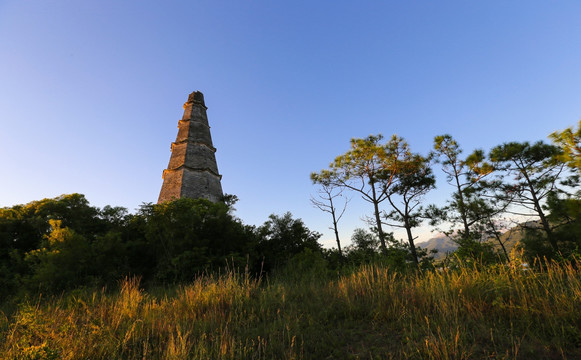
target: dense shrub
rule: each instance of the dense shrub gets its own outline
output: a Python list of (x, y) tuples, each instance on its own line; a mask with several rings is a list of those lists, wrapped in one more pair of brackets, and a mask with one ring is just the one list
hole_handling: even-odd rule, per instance
[(138, 276), (147, 285), (187, 282), (204, 273), (219, 272), (226, 268), (246, 268), (257, 277), (261, 271), (269, 271), (285, 266), (290, 259), (299, 264), (307, 264), (309, 255), (322, 259), (321, 247), (317, 242), (321, 234), (310, 231), (300, 219), (294, 219), (289, 212), (281, 216), (271, 215), (264, 225), (258, 228), (245, 225), (232, 214), (234, 202), (232, 196), (224, 203), (213, 203), (204, 199), (181, 199), (161, 204), (143, 204), (135, 214), (129, 214), (125, 208), (107, 206), (102, 209), (91, 206), (82, 194), (70, 194), (7, 208), (0, 209), (0, 301), (18, 292), (17, 297), (38, 292), (57, 293), (73, 288), (112, 285), (126, 276)]
[(257, 251), (263, 270), (268, 271), (283, 266), (294, 256), (308, 249), (314, 252), (321, 253), (321, 247), (317, 240), (321, 237), (320, 233), (310, 231), (305, 225), (301, 219), (294, 219), (289, 211), (288, 212), (281, 216), (273, 214), (269, 216), (269, 220), (257, 229), (258, 240)]
[(175, 282), (191, 280), (198, 274), (224, 267), (227, 261), (244, 266), (253, 253), (256, 241), (255, 229), (244, 225), (230, 213), (232, 208), (222, 203), (215, 204), (203, 199), (183, 199), (158, 205), (144, 204), (136, 214), (129, 214), (125, 208), (107, 206), (102, 209), (92, 207), (82, 194), (72, 194), (33, 202), (23, 205), (0, 209), (0, 300), (16, 292), (57, 292), (82, 286), (100, 286), (115, 283), (124, 276), (133, 275), (141, 277), (145, 283), (154, 282)]
[(242, 267), (247, 263), (247, 255), (252, 254), (255, 241), (255, 235), (252, 227), (245, 226), (237, 219), (230, 214), (230, 208), (222, 203), (213, 203), (204, 199), (182, 199), (156, 205), (144, 205), (137, 216), (143, 217), (146, 255), (151, 260), (146, 264), (153, 269), (152, 279), (159, 282), (177, 282), (190, 280), (205, 271), (216, 270), (226, 266), (228, 261)]

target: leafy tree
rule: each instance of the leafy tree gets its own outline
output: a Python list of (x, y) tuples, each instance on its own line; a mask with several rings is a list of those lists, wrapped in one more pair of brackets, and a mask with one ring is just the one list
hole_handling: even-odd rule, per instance
[(487, 266), (488, 265), (498, 263), (500, 259), (497, 253), (490, 242), (465, 241), (454, 253), (450, 261), (449, 266), (455, 267), (459, 264), (454, 264), (458, 259), (464, 262)]
[(343, 204), (341, 208), (337, 208), (335, 199), (342, 197), (343, 189), (330, 182), (330, 180), (326, 178), (320, 178), (314, 177), (312, 180), (320, 185), (317, 198), (311, 196), (311, 204), (321, 210), (330, 214), (332, 218), (332, 227), (329, 228), (334, 231), (336, 241), (338, 248), (339, 256), (343, 257), (338, 229), (338, 223), (345, 211), (349, 200), (348, 198), (344, 198)]
[[(22, 287), (22, 279), (26, 278), (30, 287), (35, 287), (33, 283), (48, 273), (51, 266), (66, 258), (65, 254), (70, 254), (78, 244), (88, 244), (89, 248), (97, 237), (104, 235), (111, 227), (106, 219), (102, 218), (99, 209), (92, 207), (83, 195), (79, 194), (60, 195), (53, 199), (45, 199), (21, 205), (0, 209), (0, 296), (5, 296)], [(83, 277), (82, 272), (68, 272), (76, 277), (69, 281), (61, 280), (52, 283), (57, 287), (63, 284), (79, 284), (78, 279)], [(63, 236), (62, 241), (53, 241), (53, 247), (46, 236), (56, 236), (57, 233)], [(35, 250), (40, 258), (31, 255)], [(88, 272), (90, 267), (85, 267), (83, 271)], [(67, 273), (68, 269), (62, 269), (62, 273)], [(58, 223), (57, 230), (53, 227)], [(72, 235), (66, 235), (69, 231)], [(49, 258), (57, 262), (51, 262)], [(61, 255), (56, 254), (61, 251)]]
[[(500, 219), (498, 215), (505, 211), (510, 202), (499, 199), (499, 202), (497, 203), (490, 199), (487, 200), (481, 199), (482, 203), (479, 208), (483, 215), (481, 220), (476, 227), (476, 231), (481, 234), (481, 239), (487, 240), (490, 239), (494, 239), (501, 249), (505, 261), (510, 262), (511, 260), (505, 245), (510, 240), (502, 238), (503, 231), (507, 229), (506, 222)], [(492, 247), (489, 251), (493, 252)], [(483, 249), (488, 251), (490, 249)], [(491, 258), (489, 255), (487, 258)]]
[(125, 208), (105, 206), (102, 210), (91, 206), (82, 194), (70, 194), (7, 208), (0, 209), (0, 296), (5, 296), (26, 285), (29, 290), (56, 291), (82, 285), (100, 285), (114, 282), (129, 274), (142, 276), (145, 281), (187, 281), (200, 272), (221, 267), (232, 261), (238, 264), (245, 264), (248, 256), (252, 257), (256, 238), (254, 228), (245, 226), (231, 214), (235, 198), (230, 198), (229, 204), (214, 204), (204, 200), (184, 199), (158, 205), (144, 204), (137, 214), (128, 214)]
[(428, 216), (432, 217), (434, 224), (438, 219), (449, 221), (454, 225), (460, 223), (462, 228), (459, 232), (459, 236), (454, 239), (461, 247), (463, 242), (469, 242), (473, 240), (473, 235), (470, 228), (487, 215), (480, 206), (479, 195), (476, 190), (476, 184), (492, 172), (493, 168), (485, 160), (485, 156), (483, 150), (476, 150), (466, 158), (461, 158), (462, 150), (456, 140), (447, 134), (434, 137), (434, 149), (431, 155), (442, 165), (442, 170), (446, 174), (447, 182), (455, 188), (451, 200), (444, 208), (429, 207)]
[(543, 208), (543, 203), (550, 194), (558, 192), (558, 180), (564, 169), (564, 163), (555, 159), (563, 153), (558, 147), (540, 141), (531, 145), (527, 142), (520, 143), (516, 142), (510, 142), (494, 147), (490, 153), (490, 159), (495, 163), (495, 168), (504, 171), (503, 182), (500, 188), (500, 195), (506, 198), (510, 197), (513, 204), (530, 211), (525, 213), (512, 213), (528, 216), (535, 214), (540, 218), (542, 229), (545, 233), (547, 239), (555, 252), (559, 253), (559, 246), (557, 240), (553, 235), (553, 229)]
[(424, 195), (435, 187), (435, 178), (429, 165), (429, 160), (419, 155), (415, 154), (407, 157), (404, 164), (400, 166), (400, 171), (396, 174), (394, 184), (387, 192), (387, 199), (392, 209), (390, 212), (384, 212), (384, 216), (387, 225), (403, 228), (406, 230), (410, 254), (415, 267), (419, 267), (419, 258), (414, 241), (415, 239), (412, 234), (412, 229), (420, 225), (422, 221), (423, 211), (421, 204), (422, 199)]
[(558, 131), (553, 133), (549, 136), (555, 145), (561, 148), (562, 152), (560, 155), (560, 159), (566, 163), (572, 168), (579, 172), (581, 169), (581, 121), (580, 119), (577, 130), (575, 130), (571, 127), (560, 132)]
[(316, 182), (327, 181), (332, 184), (352, 190), (360, 194), (364, 200), (373, 205), (374, 221), (378, 234), (382, 251), (387, 253), (386, 236), (382, 228), (380, 204), (387, 199), (387, 192), (399, 170), (401, 163), (400, 159), (409, 153), (407, 143), (401, 138), (395, 135), (385, 144), (381, 144), (382, 135), (371, 135), (364, 139), (351, 139), (351, 149), (344, 154), (337, 157), (327, 170), (311, 174), (311, 178)]
[(351, 238), (352, 244), (350, 247), (351, 250), (357, 249), (356, 250), (362, 251), (370, 255), (378, 253), (380, 249), (380, 243), (378, 237), (373, 233), (361, 228), (356, 228), (353, 233)]
[(44, 240), (39, 248), (26, 253), (25, 260), (32, 270), (32, 275), (25, 280), (30, 287), (52, 292), (88, 284), (97, 265), (93, 261), (93, 255), (89, 241), (83, 236), (66, 227), (62, 227), (62, 220), (49, 220), (51, 228), (50, 233), (46, 235)]
[(11, 248), (15, 249), (22, 254), (33, 249), (37, 249), (44, 237), (51, 229), (50, 220), (61, 220), (62, 226), (72, 229), (76, 232), (85, 236), (100, 233), (106, 232), (106, 221), (100, 218), (98, 209), (90, 206), (83, 194), (70, 194), (51, 199), (45, 199), (24, 205), (17, 205), (11, 208), (0, 209), (0, 237), (3, 237), (3, 242), (9, 243)]
[(122, 228), (126, 225), (128, 218), (128, 212), (126, 208), (122, 207), (114, 207), (107, 205), (102, 209), (98, 211), (99, 218), (103, 220), (107, 225), (108, 230), (112, 228), (116, 228), (117, 229)]
[(153, 278), (158, 281), (176, 282), (189, 280), (204, 271), (225, 266), (230, 260), (237, 264), (246, 264), (246, 255), (250, 253), (253, 245), (254, 237), (252, 229), (245, 226), (230, 214), (230, 209), (225, 203), (213, 203), (205, 199), (180, 199), (175, 201), (152, 205), (147, 203), (141, 207), (139, 214), (142, 219), (132, 220), (136, 226), (143, 226), (147, 247), (144, 255), (148, 260), (149, 266), (154, 268)]
[(234, 205), (239, 201), (239, 199), (236, 195), (230, 194), (224, 194), (224, 196), (222, 198), (222, 202), (229, 208), (230, 214), (233, 214), (235, 211)]
[[(357, 266), (364, 264), (374, 263), (381, 264), (397, 271), (407, 271), (411, 269), (409, 264), (413, 262), (410, 255), (409, 247), (403, 243), (395, 239), (392, 233), (385, 233), (385, 238), (387, 245), (387, 253), (381, 249), (381, 243), (375, 228), (371, 228), (371, 232), (360, 228), (354, 230), (351, 239), (351, 244), (345, 248), (346, 259), (348, 263)], [(429, 267), (429, 259), (425, 256), (426, 252), (422, 249), (417, 250), (418, 257), (422, 259), (421, 268), (424, 264)], [(413, 269), (418, 269), (414, 264)]]
[[(380, 252), (381, 244), (377, 235), (362, 228), (356, 228), (351, 237), (351, 244), (345, 248), (346, 255), (349, 263), (356, 265), (373, 262), (376, 259)], [(391, 232), (387, 234), (388, 239), (391, 239)]]
[(267, 271), (282, 267), (294, 256), (308, 249), (314, 252), (321, 252), (321, 248), (317, 240), (320, 238), (321, 234), (309, 230), (305, 225), (301, 219), (294, 219), (291, 213), (288, 212), (281, 216), (271, 214), (266, 222), (257, 229), (258, 238), (257, 251), (259, 256), (263, 262), (263, 269)]
[[(554, 238), (558, 240), (559, 250), (558, 258), (567, 259), (574, 257), (581, 258), (581, 199), (572, 196), (560, 197), (556, 192), (548, 193), (544, 208), (548, 211), (547, 217), (552, 227)], [(545, 245), (546, 243), (543, 238), (534, 233), (534, 229), (531, 229), (523, 240), (525, 247), (525, 251), (529, 258), (539, 257), (545, 257), (549, 258), (554, 257), (553, 249)]]
[(487, 177), (480, 179), (471, 186), (464, 190), (464, 196), (467, 216), (470, 221), (470, 235), (465, 237), (462, 231), (455, 239), (456, 242), (465, 247), (463, 254), (481, 263), (486, 262), (497, 262), (499, 259), (493, 248), (483, 243), (493, 239), (497, 242), (501, 249), (503, 257), (506, 261), (511, 261), (505, 246), (506, 239), (501, 238), (503, 231), (507, 229), (508, 224), (505, 218), (507, 208), (511, 205), (513, 196), (506, 194), (502, 196), (498, 196), (498, 191), (502, 186), (502, 180)]
[(128, 272), (132, 275), (141, 277), (144, 283), (154, 279), (156, 272), (156, 266), (160, 253), (156, 251), (156, 246), (151, 244), (151, 238), (147, 236), (150, 230), (148, 227), (148, 220), (154, 216), (153, 207), (153, 203), (143, 203), (135, 214), (129, 214), (124, 223), (124, 227), (118, 232), (114, 231), (111, 236), (116, 236), (120, 238), (120, 241), (124, 246), (125, 255), (123, 260), (128, 269)]

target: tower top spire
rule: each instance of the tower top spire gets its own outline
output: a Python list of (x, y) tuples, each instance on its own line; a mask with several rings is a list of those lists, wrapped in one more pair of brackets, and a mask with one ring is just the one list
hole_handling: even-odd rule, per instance
[(206, 105), (205, 107), (204, 97), (203, 93), (197, 90), (189, 94), (187, 102), (184, 105), (184, 109), (190, 104), (200, 105), (207, 109)]

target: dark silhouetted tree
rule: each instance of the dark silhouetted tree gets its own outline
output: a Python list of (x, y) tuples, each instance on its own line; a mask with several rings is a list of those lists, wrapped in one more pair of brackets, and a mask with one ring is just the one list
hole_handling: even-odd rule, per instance
[[(453, 228), (446, 232), (460, 247), (464, 246), (471, 249), (481, 248), (474, 242), (479, 242), (481, 234), (474, 234), (472, 229), (475, 225), (487, 218), (489, 214), (483, 205), (477, 185), (481, 181), (493, 171), (492, 166), (485, 161), (485, 156), (483, 150), (476, 150), (464, 159), (461, 155), (462, 150), (457, 142), (449, 135), (435, 136), (434, 143), (434, 149), (431, 154), (442, 166), (442, 170), (446, 175), (447, 182), (454, 187), (451, 200), (445, 206), (439, 208), (433, 205), (429, 207), (426, 216), (432, 219), (431, 223), (435, 224), (440, 221), (450, 222)], [(460, 223), (460, 229), (455, 228)], [(480, 256), (474, 252), (474, 257)]]
[(559, 246), (557, 240), (553, 235), (553, 230), (543, 208), (544, 201), (552, 193), (558, 192), (558, 181), (564, 169), (564, 163), (556, 159), (563, 153), (559, 148), (539, 141), (531, 145), (527, 142), (520, 143), (516, 142), (510, 142), (494, 147), (490, 153), (490, 158), (494, 163), (495, 168), (502, 171), (502, 182), (499, 186), (499, 197), (510, 197), (513, 206), (526, 210), (525, 212), (513, 210), (514, 214), (529, 216), (534, 215), (539, 217), (542, 229), (545, 233), (547, 239), (555, 252), (559, 253)]
[(231, 261), (243, 267), (246, 263), (246, 255), (250, 253), (253, 246), (254, 234), (252, 229), (244, 225), (230, 214), (230, 209), (225, 203), (213, 203), (205, 199), (189, 199), (186, 198), (154, 205), (148, 204), (142, 206), (139, 214), (143, 219), (144, 232), (148, 249), (145, 255), (149, 259), (150, 265), (155, 268), (154, 278), (158, 281), (180, 282), (190, 280), (202, 272), (226, 266), (227, 262)]
[(260, 258), (263, 259), (263, 270), (268, 271), (284, 266), (294, 256), (308, 249), (314, 252), (320, 252), (321, 248), (317, 240), (320, 238), (321, 234), (309, 230), (305, 225), (301, 219), (294, 219), (291, 213), (288, 212), (281, 216), (271, 214), (266, 222), (257, 229), (258, 239), (257, 252)]

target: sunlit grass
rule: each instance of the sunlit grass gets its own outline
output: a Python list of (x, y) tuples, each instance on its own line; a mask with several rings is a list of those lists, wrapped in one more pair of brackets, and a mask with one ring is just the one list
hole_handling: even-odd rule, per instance
[(461, 269), (399, 275), (386, 267), (371, 265), (362, 267), (350, 274), (329, 280), (307, 277), (302, 281), (287, 281), (283, 278), (254, 280), (243, 274), (201, 277), (192, 283), (165, 291), (144, 292), (135, 278), (122, 281), (118, 293), (83, 292), (21, 305), (13, 316), (0, 315), (0, 352), (8, 359), (267, 359), (319, 359), (326, 358), (381, 359), (389, 358), (436, 359), (480, 359), (581, 358), (581, 277), (575, 266), (545, 263), (533, 272), (504, 266), (481, 269), (464, 265)]

